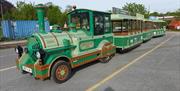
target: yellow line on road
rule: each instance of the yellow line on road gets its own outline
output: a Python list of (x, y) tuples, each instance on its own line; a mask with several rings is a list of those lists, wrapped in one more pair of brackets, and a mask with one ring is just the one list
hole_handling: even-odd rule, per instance
[(155, 50), (160, 47), (168, 41), (174, 37), (173, 35), (172, 37), (171, 37), (166, 40), (162, 42), (158, 45), (144, 54), (133, 60), (131, 62), (119, 69), (118, 69), (110, 75), (105, 78), (92, 86), (85, 91), (91, 91), (95, 90), (95, 89), (103, 84), (111, 79), (119, 73), (121, 72), (130, 66), (144, 57)]

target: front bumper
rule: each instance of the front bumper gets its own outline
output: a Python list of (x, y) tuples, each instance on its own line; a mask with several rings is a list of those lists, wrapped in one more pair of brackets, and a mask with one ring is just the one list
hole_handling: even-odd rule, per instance
[(23, 54), (21, 57), (16, 59), (16, 65), (18, 70), (22, 72), (24, 72), (32, 74), (33, 77), (37, 79), (45, 80), (45, 79), (49, 78), (50, 74), (49, 73), (49, 65), (45, 64), (46, 65), (39, 65), (39, 60), (36, 61), (32, 60), (32, 58), (27, 54)]

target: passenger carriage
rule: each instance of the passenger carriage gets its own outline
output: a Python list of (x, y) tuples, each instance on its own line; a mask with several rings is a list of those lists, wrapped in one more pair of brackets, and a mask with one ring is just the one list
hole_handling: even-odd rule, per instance
[(111, 19), (113, 27), (114, 40), (113, 42), (119, 52), (123, 52), (125, 50), (133, 48), (141, 44), (143, 40), (143, 34), (142, 29), (143, 23), (143, 19), (139, 18), (135, 16), (126, 15), (120, 14), (112, 14), (111, 17)]
[(152, 21), (154, 25), (153, 26), (153, 37), (155, 37), (164, 36), (166, 33), (166, 26), (165, 28), (166, 22), (165, 21), (156, 19), (157, 20), (150, 20)]

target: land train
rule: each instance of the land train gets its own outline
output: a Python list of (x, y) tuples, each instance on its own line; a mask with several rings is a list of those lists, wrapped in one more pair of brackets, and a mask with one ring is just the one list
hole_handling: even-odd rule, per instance
[(111, 18), (113, 33), (113, 42), (117, 49), (117, 51), (122, 52), (125, 50), (133, 48), (140, 45), (140, 44), (149, 40), (153, 37), (157, 37), (165, 35), (165, 33), (166, 29), (163, 26), (165, 25), (165, 21), (161, 20), (151, 20), (145, 19), (143, 15), (139, 14), (136, 14), (136, 16), (125, 15), (123, 14), (119, 14), (115, 13), (117, 14), (111, 14)]
[[(39, 28), (39, 32), (32, 35), (28, 40), (27, 44), (25, 48), (18, 46), (15, 49), (16, 53), (18, 54), (16, 62), (17, 67), (22, 74), (29, 73), (36, 79), (40, 79), (43, 80), (52, 78), (56, 83), (61, 83), (67, 81), (71, 77), (72, 69), (96, 60), (98, 60), (103, 63), (106, 63), (115, 55), (117, 47), (122, 50), (132, 47), (141, 43), (145, 40), (149, 39), (154, 36), (150, 32), (155, 30), (143, 30), (142, 25), (145, 21), (142, 19), (134, 17), (126, 16), (123, 17), (119, 15), (116, 17), (110, 13), (104, 12), (85, 9), (77, 9), (69, 13), (68, 14), (68, 29), (62, 30), (57, 29), (59, 28), (55, 28), (50, 32), (45, 32), (44, 27), (44, 5), (40, 4), (36, 6), (38, 21)], [(150, 34), (146, 39), (146, 35), (142, 35), (147, 32)], [(132, 23), (135, 26), (131, 26)]]

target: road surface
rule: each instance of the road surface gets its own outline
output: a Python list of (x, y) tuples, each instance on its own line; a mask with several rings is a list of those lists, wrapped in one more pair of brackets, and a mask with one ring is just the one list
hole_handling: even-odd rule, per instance
[(105, 64), (98, 62), (94, 62), (80, 67), (75, 69), (73, 75), (70, 80), (62, 84), (57, 84), (50, 80), (40, 81), (42, 80), (36, 80), (28, 74), (23, 75), (19, 72), (17, 70), (15, 66), (15, 61), (16, 55), (13, 48), (11, 49), (1, 49), (0, 52), (0, 91), (92, 91), (90, 90), (97, 91), (180, 91), (180, 33), (168, 32), (165, 37), (154, 38), (135, 49), (127, 53), (123, 54), (116, 54), (109, 63)]

